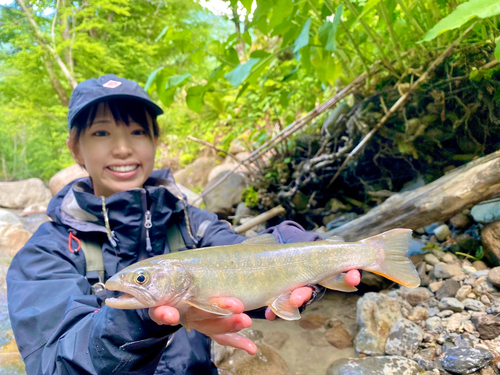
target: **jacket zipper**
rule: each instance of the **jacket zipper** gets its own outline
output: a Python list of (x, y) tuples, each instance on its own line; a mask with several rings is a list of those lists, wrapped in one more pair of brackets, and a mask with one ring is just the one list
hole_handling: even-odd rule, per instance
[(152, 250), (151, 242), (149, 233), (149, 229), (153, 227), (151, 213), (148, 209), (145, 214), (145, 219), (144, 226), (146, 229), (146, 250), (147, 252), (151, 252)]

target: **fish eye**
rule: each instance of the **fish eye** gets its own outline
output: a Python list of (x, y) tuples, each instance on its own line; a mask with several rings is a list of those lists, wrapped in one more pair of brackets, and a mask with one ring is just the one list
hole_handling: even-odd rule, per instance
[(134, 278), (135, 283), (139, 285), (143, 285), (147, 283), (149, 280), (149, 275), (146, 271), (142, 270), (140, 270), (135, 273)]

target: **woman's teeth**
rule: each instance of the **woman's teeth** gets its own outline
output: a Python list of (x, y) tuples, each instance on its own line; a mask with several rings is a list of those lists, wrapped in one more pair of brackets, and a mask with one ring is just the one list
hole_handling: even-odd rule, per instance
[(108, 168), (111, 170), (115, 172), (120, 172), (124, 173), (125, 172), (129, 172), (134, 170), (137, 169), (138, 165), (130, 165), (126, 166), (109, 166)]

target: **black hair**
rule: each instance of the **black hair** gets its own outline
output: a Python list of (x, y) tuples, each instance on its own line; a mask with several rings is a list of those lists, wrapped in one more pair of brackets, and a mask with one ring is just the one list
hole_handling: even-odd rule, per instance
[[(156, 118), (156, 114), (148, 107), (144, 105), (138, 100), (119, 98), (100, 101), (90, 105), (80, 112), (74, 120), (73, 130), (70, 133), (70, 139), (71, 143), (76, 144), (84, 130), (90, 128), (95, 119), (99, 104), (103, 103), (110, 110), (115, 121), (120, 121), (129, 126), (130, 119), (140, 125), (150, 137), (152, 132), (154, 138), (159, 138), (159, 127)], [(147, 112), (152, 120), (152, 130), (146, 114)]]

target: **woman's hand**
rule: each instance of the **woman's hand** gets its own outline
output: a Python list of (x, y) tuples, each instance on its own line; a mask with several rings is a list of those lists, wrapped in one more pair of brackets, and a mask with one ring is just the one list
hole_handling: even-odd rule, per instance
[[(234, 315), (226, 317), (207, 312), (191, 307), (185, 312), (185, 318), (188, 323), (190, 328), (206, 335), (222, 345), (230, 346), (247, 351), (250, 354), (256, 354), (257, 348), (253, 341), (235, 333), (243, 329), (248, 328), (252, 325), (251, 317), (243, 313), (244, 309), (243, 303), (235, 298), (214, 298), (212, 301), (216, 303), (221, 308), (231, 311)], [(169, 306), (160, 306), (149, 309), (149, 315), (153, 321), (161, 325), (175, 325), (179, 324), (180, 318), (180, 314), (177, 309)]]
[[(312, 287), (302, 287), (296, 289), (292, 292), (290, 297), (290, 301), (293, 306), (299, 307), (311, 299), (313, 291)], [(358, 270), (351, 270), (347, 272), (345, 279), (346, 283), (352, 286), (357, 286), (360, 282), (361, 276)], [(265, 315), (266, 319), (271, 321), (276, 318), (276, 314), (268, 307), (266, 310)]]

